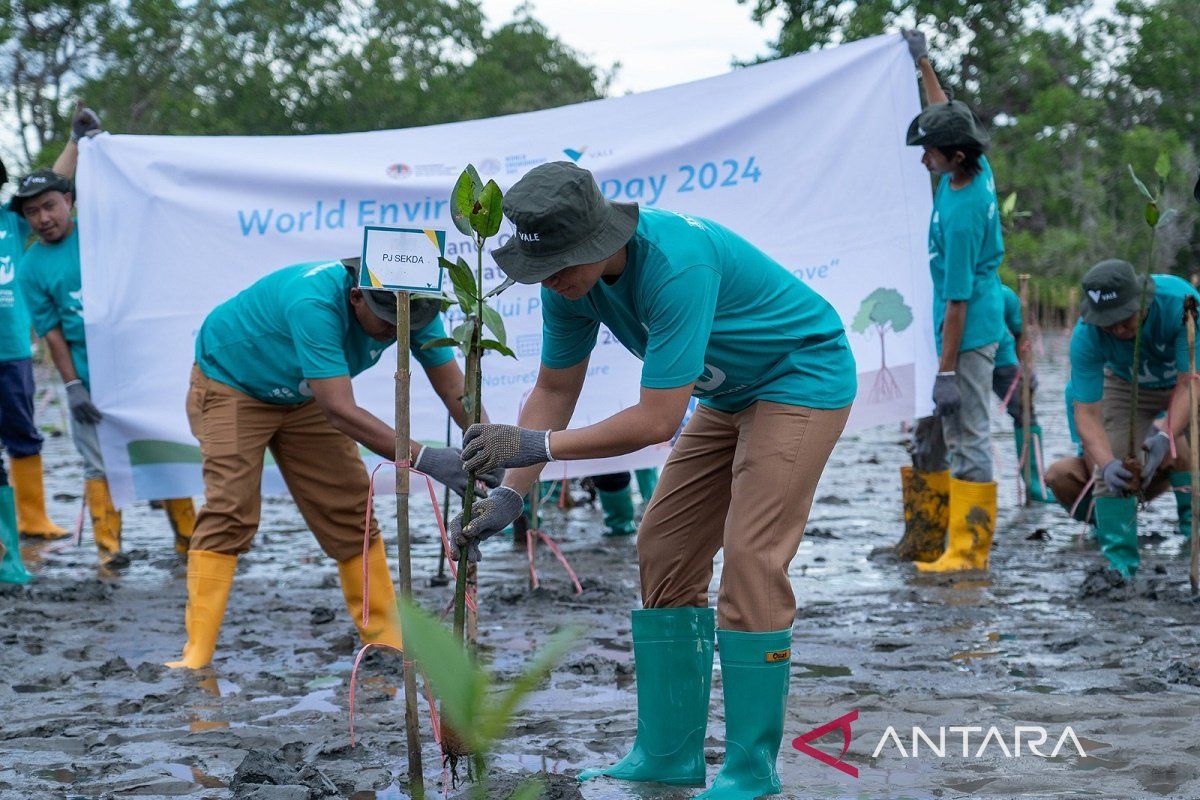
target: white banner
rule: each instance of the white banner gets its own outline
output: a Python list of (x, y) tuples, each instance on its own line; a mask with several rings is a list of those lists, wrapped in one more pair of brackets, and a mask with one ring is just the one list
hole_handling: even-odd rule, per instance
[[(291, 263), (358, 255), (365, 225), (447, 229), (447, 256), (475, 263), (471, 243), (453, 228), (447, 206), (451, 186), (467, 161), (506, 189), (537, 163), (570, 159), (593, 171), (606, 197), (713, 218), (748, 238), (834, 303), (847, 327), (860, 372), (851, 427), (892, 423), (926, 412), (934, 365), (926, 240), (930, 205), (929, 181), (916, 149), (903, 145), (907, 123), (920, 110), (910, 57), (898, 36), (887, 36), (739, 70), (720, 77), (651, 92), (513, 116), (404, 130), (296, 137), (192, 137), (103, 135), (83, 142), (78, 178), (84, 304), (93, 397), (105, 416), (99, 433), (115, 502), (202, 494), (199, 453), (183, 412), (196, 332), (211, 309), (261, 277)], [(493, 421), (513, 421), (536, 376), (541, 341), (538, 287), (514, 287), (497, 298), (517, 360), (487, 354), (483, 400)], [(637, 402), (640, 364), (602, 329), (573, 426), (588, 425)], [(445, 435), (446, 412), (417, 368), (413, 386), (413, 438), (440, 443)], [(392, 352), (354, 382), (358, 401), (385, 420), (393, 419)], [(593, 474), (662, 463), (665, 445), (618, 459), (552, 465), (546, 477)], [(503, 279), (488, 256), (484, 282), (492, 286)], [(513, 233), (507, 222), (493, 246)]]

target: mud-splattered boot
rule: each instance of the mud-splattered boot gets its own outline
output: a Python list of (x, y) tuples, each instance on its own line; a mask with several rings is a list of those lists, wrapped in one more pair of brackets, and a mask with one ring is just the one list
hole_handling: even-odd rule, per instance
[(949, 471), (923, 472), (904, 465), (901, 474), (905, 528), (903, 536), (894, 548), (895, 555), (902, 559), (923, 562), (933, 562), (944, 552), (949, 518)]
[(659, 471), (657, 467), (640, 469), (634, 471), (635, 477), (643, 505), (648, 507), (658, 483)]
[(23, 563), (19, 547), (19, 539), (13, 489), (9, 486), (0, 486), (0, 583), (27, 584), (33, 580), (32, 574), (28, 572)]
[(199, 669), (211, 663), (237, 564), (237, 556), (193, 549), (189, 554), (187, 574), (188, 599), (185, 612), (187, 640), (180, 660), (166, 663), (167, 667)]
[(367, 554), (367, 574), (369, 578), (367, 604), (368, 612), (365, 623), (363, 616), (364, 607), (363, 556), (359, 555), (338, 563), (338, 570), (346, 606), (365, 644), (381, 644), (401, 650), (403, 645), (395, 592), (382, 539), (376, 536), (372, 541)]
[(163, 500), (162, 504), (174, 536), (174, 548), (177, 553), (184, 554), (188, 553), (196, 519), (195, 505), (190, 497)]
[(101, 478), (85, 480), (85, 494), (92, 522), (93, 534), (102, 563), (108, 563), (121, 549), (122, 514), (114, 507), (106, 479)]
[(702, 786), (705, 781), (704, 741), (707, 726), (714, 648), (714, 613), (711, 608), (636, 609), (631, 615), (638, 705), (636, 737), (631, 751), (616, 764), (607, 768), (585, 770), (578, 775), (581, 781), (600, 776), (640, 782), (654, 782), (680, 786)]
[(781, 792), (781, 783), (775, 766), (782, 738), (790, 673), (791, 628), (772, 632), (742, 632), (722, 629), (717, 632), (720, 656), (725, 711), (726, 743), (725, 760), (711, 788), (699, 795), (696, 800), (748, 800)]
[(58, 539), (70, 536), (69, 532), (60, 527), (50, 520), (46, 512), (42, 458), (40, 454), (11, 459), (10, 468), (13, 489), (15, 494), (18, 529), (21, 535), (51, 539)]
[(929, 563), (915, 562), (916, 569), (923, 572), (946, 572), (987, 569), (994, 533), (997, 503), (996, 496), (997, 486), (996, 482), (969, 482), (950, 477), (950, 491), (949, 520), (946, 550), (937, 560)]
[(1137, 497), (1096, 497), (1094, 510), (1095, 524), (1093, 531), (1102, 551), (1112, 568), (1127, 578), (1134, 576), (1140, 564), (1140, 554), (1137, 536)]
[(634, 509), (630, 487), (626, 487), (612, 491), (596, 490), (604, 516), (605, 536), (628, 536), (637, 532), (637, 526), (634, 520)]

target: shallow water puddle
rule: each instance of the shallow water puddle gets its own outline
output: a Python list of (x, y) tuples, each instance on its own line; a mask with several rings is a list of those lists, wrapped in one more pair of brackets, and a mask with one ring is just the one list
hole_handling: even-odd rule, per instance
[(197, 768), (183, 764), (168, 762), (154, 762), (146, 765), (146, 768), (160, 770), (179, 780), (192, 782), (204, 788), (227, 788), (228, 784), (203, 772)]
[[(308, 693), (292, 706), (261, 717), (256, 721), (263, 721), (305, 711), (314, 711), (320, 713), (338, 713), (342, 710), (328, 701), (335, 695), (335, 688), (325, 688)], [(293, 698), (276, 695), (251, 699), (252, 703), (289, 701)]]

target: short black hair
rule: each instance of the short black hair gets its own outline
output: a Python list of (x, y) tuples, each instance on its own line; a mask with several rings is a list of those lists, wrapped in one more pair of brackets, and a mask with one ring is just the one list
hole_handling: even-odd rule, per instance
[(983, 153), (982, 149), (975, 145), (943, 146), (936, 148), (946, 159), (953, 160), (957, 152), (963, 152), (964, 159), (960, 167), (967, 175), (973, 178), (981, 172), (982, 168), (981, 160)]
[(7, 182), (8, 176), (7, 170), (2, 159), (0, 159), (0, 186), (3, 186)]

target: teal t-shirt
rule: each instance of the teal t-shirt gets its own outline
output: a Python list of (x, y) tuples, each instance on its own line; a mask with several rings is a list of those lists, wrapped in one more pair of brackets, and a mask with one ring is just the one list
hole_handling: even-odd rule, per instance
[[(1171, 275), (1154, 275), (1155, 292), (1142, 325), (1142, 338), (1138, 384), (1150, 388), (1168, 388), (1174, 386), (1179, 373), (1189, 371), (1187, 352), (1186, 329), (1183, 319), (1184, 298), (1190, 295), (1200, 298), (1200, 294), (1185, 280)], [(1080, 318), (1072, 334), (1070, 350), (1071, 375), (1070, 380), (1076, 401), (1084, 403), (1098, 402), (1102, 399), (1105, 368), (1124, 380), (1131, 381), (1134, 340), (1119, 340), (1096, 326), (1085, 324)]]
[(542, 363), (551, 368), (565, 368), (579, 363), (593, 351), (602, 322), (619, 343), (643, 361), (641, 386), (658, 389), (673, 388), (695, 382), (694, 394), (702, 404), (724, 412), (737, 412), (760, 400), (825, 409), (839, 408), (852, 403), (857, 389), (856, 367), (841, 320), (830, 304), (785, 268), (733, 232), (712, 221), (657, 209), (642, 208), (623, 273), (612, 283), (601, 280), (584, 297), (573, 301), (542, 288), (543, 332)]
[(31, 358), (30, 333), (31, 321), (17, 281), (17, 270), (25, 249), (24, 244), (31, 230), (24, 219), (3, 206), (0, 210), (0, 362)]
[(1019, 361), (1015, 349), (1015, 339), (1021, 335), (1022, 329), (1022, 320), (1019, 296), (1006, 285), (1000, 284), (1003, 308), (1003, 325), (1001, 329), (1001, 336), (994, 363), (995, 368), (1016, 365)]
[(36, 333), (40, 337), (57, 327), (61, 329), (70, 351), (73, 364), (80, 380), (90, 388), (82, 301), (78, 227), (75, 223), (70, 234), (62, 240), (53, 244), (37, 241), (27, 250), (18, 267), (18, 281)]
[[(355, 376), (374, 365), (392, 342), (380, 342), (368, 336), (353, 316), (347, 293), (356, 281), (339, 261), (301, 263), (272, 272), (215, 309), (207, 316), (196, 339), (195, 359), (204, 375), (232, 387), (260, 401), (278, 404), (299, 404), (313, 397), (306, 380)], [(420, 349), (426, 342), (447, 336), (440, 316), (411, 336), (411, 353), (425, 367), (438, 366), (454, 358), (451, 348)]]
[(981, 170), (968, 186), (952, 190), (949, 175), (943, 175), (935, 192), (929, 235), (930, 270), (933, 284), (935, 335), (939, 355), (941, 351), (943, 326), (947, 301), (967, 301), (966, 320), (959, 351), (976, 349), (1000, 341), (1003, 312), (997, 270), (1003, 260), (1004, 250), (993, 175), (986, 158), (980, 158)]

